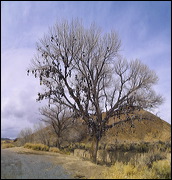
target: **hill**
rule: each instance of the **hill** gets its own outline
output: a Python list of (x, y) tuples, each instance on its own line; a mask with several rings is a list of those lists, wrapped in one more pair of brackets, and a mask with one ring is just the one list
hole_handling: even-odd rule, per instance
[(1, 141), (8, 140), (12, 140), (9, 138), (1, 138)]
[[(121, 125), (118, 125), (108, 130), (105, 135), (101, 138), (100, 144), (114, 144), (118, 142), (119, 143), (130, 143), (135, 142), (133, 143), (146, 142), (154, 142), (161, 141), (165, 142), (167, 141), (171, 141), (171, 125), (153, 114), (149, 112), (144, 110), (140, 110), (139, 112), (134, 112), (137, 114), (141, 114), (145, 117), (149, 117), (147, 119), (139, 120), (134, 120), (134, 127), (131, 127), (131, 122), (127, 122)], [(86, 131), (87, 127), (81, 122), (84, 121), (80, 118), (76, 119), (77, 123), (73, 125), (75, 126), (65, 131), (63, 135), (62, 146), (66, 146), (70, 144), (72, 142), (76, 143), (77, 142), (90, 143), (90, 138)], [(57, 137), (52, 128), (52, 127), (48, 126), (47, 127), (37, 130), (39, 131), (33, 133), (31, 138), (30, 138), (29, 142), (40, 143), (47, 144), (45, 145), (52, 146), (56, 146), (57, 141)], [(111, 117), (109, 123), (120, 120), (115, 117)], [(103, 117), (107, 114), (103, 113)], [(22, 144), (26, 143), (26, 141), (25, 140)]]
[[(134, 123), (134, 127), (131, 127), (131, 122), (128, 122), (122, 125), (119, 125), (112, 128), (107, 131), (106, 136), (100, 141), (105, 141), (109, 143), (122, 142), (120, 143), (131, 142), (140, 142), (144, 141), (146, 142), (165, 141), (171, 141), (171, 126), (170, 124), (151, 113), (147, 111), (143, 110), (142, 110), (138, 113), (149, 118), (142, 120), (135, 120)], [(112, 122), (112, 119), (115, 121), (117, 119), (110, 118)]]

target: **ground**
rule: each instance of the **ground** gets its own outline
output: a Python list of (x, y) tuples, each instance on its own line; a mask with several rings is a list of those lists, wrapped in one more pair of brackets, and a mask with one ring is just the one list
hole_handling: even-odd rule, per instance
[[(92, 162), (88, 161), (86, 161), (78, 157), (71, 155), (62, 154), (50, 152), (35, 151), (35, 150), (28, 149), (21, 147), (13, 147), (15, 148), (11, 148), (5, 149), (2, 151), (11, 152), (11, 154), (15, 154), (22, 155), (20, 154), (27, 155), (37, 155), (41, 156), (41, 162), (43, 162), (42, 160), (45, 159), (46, 159), (45, 163), (47, 163), (47, 160), (53, 164), (53, 169), (54, 167), (54, 166), (61, 167), (70, 174), (71, 174), (73, 178), (78, 179), (85, 179), (93, 177), (101, 180), (102, 172), (107, 169), (107, 167), (94, 164)], [(36, 159), (37, 156), (35, 156), (35, 165), (36, 163), (38, 166), (38, 161), (37, 161), (39, 158)], [(25, 163), (26, 165), (27, 168), (27, 163)], [(1, 163), (2, 165), (2, 160)]]

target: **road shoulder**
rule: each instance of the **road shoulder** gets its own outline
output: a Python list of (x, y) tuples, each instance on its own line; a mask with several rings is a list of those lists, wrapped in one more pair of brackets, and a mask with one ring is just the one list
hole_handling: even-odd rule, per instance
[[(51, 157), (51, 158), (49, 158), (52, 163), (56, 165), (60, 165), (65, 169), (71, 173), (72, 173), (75, 178), (78, 179), (86, 179), (94, 177), (94, 178), (99, 179), (102, 177), (102, 173), (109, 167), (97, 165), (92, 163), (92, 162), (84, 160), (78, 157), (71, 155), (62, 154), (58, 153), (49, 152), (30, 150), (32, 149), (28, 149), (21, 147), (13, 147), (15, 148), (10, 148), (7, 150), (15, 152), (19, 154), (33, 154), (42, 155), (47, 157)], [(52, 157), (53, 156), (53, 159)]]

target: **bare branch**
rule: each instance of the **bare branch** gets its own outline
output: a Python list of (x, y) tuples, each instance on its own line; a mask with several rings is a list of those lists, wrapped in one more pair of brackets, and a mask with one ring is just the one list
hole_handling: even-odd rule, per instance
[[(31, 67), (27, 70), (27, 74), (32, 73), (35, 77), (40, 79), (40, 83), (46, 90), (42, 93), (38, 93), (38, 101), (45, 99), (49, 99), (49, 105), (56, 103), (72, 109), (76, 117), (82, 117), (88, 127), (90, 134), (95, 137), (99, 142), (106, 128), (112, 127), (122, 122), (109, 124), (109, 119), (115, 115), (125, 114), (125, 117), (123, 121), (128, 121), (128, 110), (125, 110), (126, 107), (136, 107), (140, 109), (148, 109), (156, 107), (164, 101), (161, 95), (157, 95), (153, 89), (153, 85), (157, 84), (158, 78), (155, 72), (149, 69), (147, 65), (143, 64), (140, 60), (136, 59), (129, 62), (121, 56), (119, 54), (121, 43), (117, 34), (113, 31), (104, 35), (94, 23), (87, 29), (83, 27), (82, 21), (76, 20), (69, 23), (66, 21), (60, 22), (50, 29), (50, 32), (37, 43), (37, 50), (38, 54), (33, 58)], [(48, 115), (44, 113), (46, 117), (52, 120), (54, 126), (58, 125), (58, 120), (54, 122), (53, 117), (55, 113), (57, 117), (59, 115), (52, 111)], [(134, 112), (134, 109), (130, 108), (130, 113)], [(103, 112), (106, 112), (105, 118), (102, 116)]]

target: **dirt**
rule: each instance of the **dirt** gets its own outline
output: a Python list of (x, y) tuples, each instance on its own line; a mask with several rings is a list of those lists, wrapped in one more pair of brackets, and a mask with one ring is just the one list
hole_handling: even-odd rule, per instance
[(15, 148), (1, 149), (1, 179), (10, 179), (8, 178), (15, 179), (58, 179), (85, 179), (92, 178), (101, 179), (103, 171), (108, 168), (106, 166), (102, 166), (94, 164), (90, 161), (86, 161), (78, 157), (71, 155), (50, 152), (36, 151), (32, 150), (21, 147), (13, 147)]

